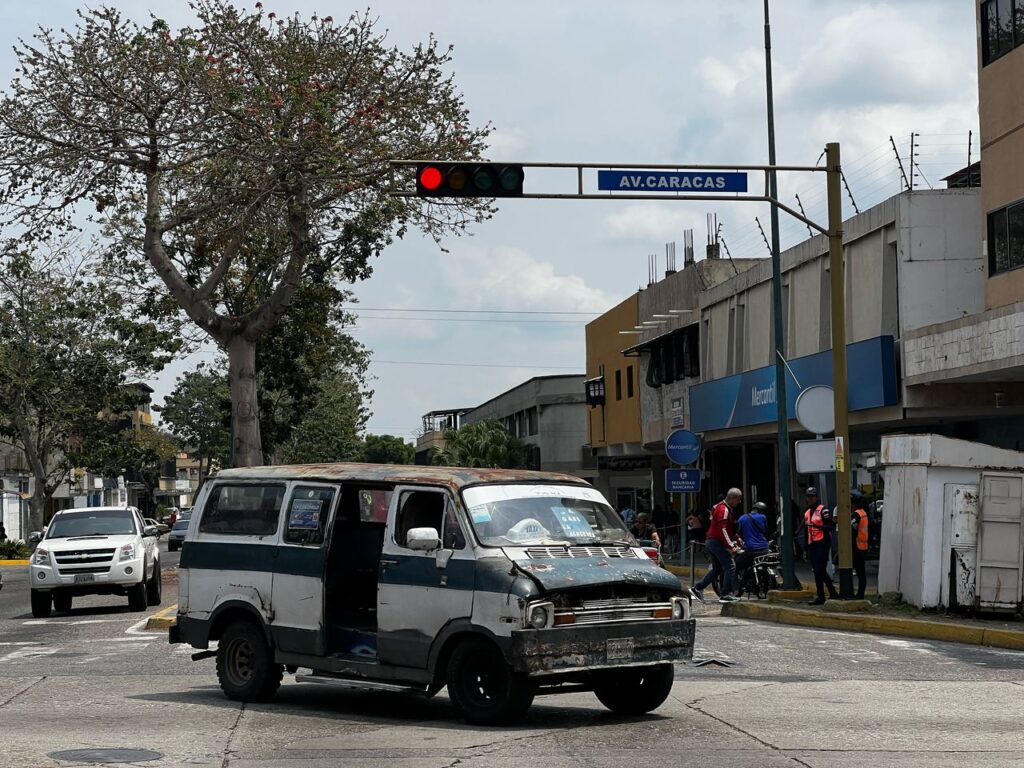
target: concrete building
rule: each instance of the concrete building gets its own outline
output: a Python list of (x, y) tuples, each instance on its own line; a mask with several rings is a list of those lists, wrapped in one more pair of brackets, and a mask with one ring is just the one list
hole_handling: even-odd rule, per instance
[(590, 479), (596, 475), (596, 465), (589, 453), (585, 455), (583, 447), (587, 440), (587, 417), (584, 390), (584, 376), (577, 374), (534, 377), (493, 398), (464, 414), (461, 421), (464, 426), (487, 420), (496, 420), (503, 424), (510, 433), (530, 448), (530, 469), (571, 474)]
[[(895, 430), (922, 429), (954, 435), (982, 415), (970, 393), (946, 393), (909, 388), (899, 375), (907, 366), (904, 338), (922, 328), (977, 312), (983, 305), (984, 266), (976, 244), (980, 236), (980, 190), (963, 188), (901, 193), (844, 222), (846, 329), (853, 480), (870, 492), (882, 481), (878, 459), (881, 435)], [(749, 502), (760, 500), (775, 506), (778, 489), (774, 346), (771, 318), (771, 264), (767, 260), (700, 294), (700, 383), (689, 387), (690, 429), (704, 434), (705, 502), (732, 485), (742, 487)], [(782, 253), (782, 299), (788, 363), (792, 378), (786, 382), (790, 419), (795, 417), (795, 400), (802, 390), (814, 384), (832, 385), (828, 239), (817, 235)], [(817, 478), (795, 474), (790, 498), (803, 500), (799, 487), (819, 483)], [(793, 419), (790, 424), (792, 439), (810, 438)]]
[(432, 465), (433, 456), (445, 447), (444, 432), (449, 429), (458, 429), (461, 425), (463, 415), (472, 409), (466, 408), (436, 410), (429, 412), (422, 417), (422, 427), (416, 443), (415, 464), (420, 465)]

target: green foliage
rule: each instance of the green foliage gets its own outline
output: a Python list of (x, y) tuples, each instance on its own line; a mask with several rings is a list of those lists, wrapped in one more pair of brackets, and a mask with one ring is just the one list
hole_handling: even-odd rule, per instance
[(28, 559), (31, 555), (31, 547), (23, 541), (7, 539), (9, 540), (0, 541), (0, 560), (21, 560)]
[(295, 427), (288, 441), (280, 450), (280, 460), (284, 463), (312, 463), (354, 461), (360, 455), (362, 443), (359, 437), (368, 415), (363, 405), (363, 397), (357, 380), (345, 372), (340, 372), (320, 381), (314, 405)]
[(209, 467), (214, 465), (227, 466), (230, 460), (231, 440), (231, 411), (230, 392), (224, 365), (217, 367), (201, 363), (196, 370), (185, 373), (177, 378), (175, 387), (158, 410), (161, 416), (161, 423), (178, 441), (183, 448)]
[(526, 464), (526, 447), (499, 422), (495, 420), (487, 420), (464, 426), (458, 430), (445, 430), (444, 435), (445, 447), (435, 455), (433, 461), (434, 465), (480, 468), (523, 468)]
[(406, 465), (414, 463), (415, 455), (415, 446), (405, 442), (401, 437), (386, 435), (373, 435), (367, 434), (365, 440), (359, 460), (369, 463), (382, 464), (393, 464)]

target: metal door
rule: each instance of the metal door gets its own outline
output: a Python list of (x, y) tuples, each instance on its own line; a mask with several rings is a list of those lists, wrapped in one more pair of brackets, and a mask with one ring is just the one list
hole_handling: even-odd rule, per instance
[(987, 473), (982, 475), (982, 491), (978, 543), (977, 601), (980, 608), (1014, 609), (1021, 601), (1022, 553), (1022, 497), (1024, 493), (1024, 475)]
[[(432, 643), (442, 628), (449, 622), (471, 618), (475, 575), (475, 555), (465, 532), (467, 528), (459, 519), (452, 497), (444, 489), (400, 486), (393, 495), (380, 565), (378, 596), (378, 656), (382, 662), (425, 669)], [(442, 540), (442, 548), (430, 552), (416, 551), (406, 547), (404, 539), (408, 529), (417, 527), (435, 527)]]
[(945, 484), (944, 507), (946, 515), (944, 542), (948, 555), (949, 569), (947, 581), (942, 585), (941, 604), (951, 607), (974, 605), (976, 596), (977, 552), (979, 486), (970, 484)]

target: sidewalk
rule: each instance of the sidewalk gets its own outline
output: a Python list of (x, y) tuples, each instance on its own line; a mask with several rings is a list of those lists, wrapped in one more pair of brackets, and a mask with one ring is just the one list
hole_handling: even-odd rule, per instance
[[(877, 561), (868, 561), (866, 601), (826, 601), (825, 606), (810, 606), (806, 602), (814, 597), (814, 579), (808, 563), (796, 562), (796, 576), (802, 584), (803, 590), (771, 592), (767, 601), (745, 598), (738, 602), (721, 606), (721, 615), (804, 627), (879, 634), (1018, 650), (1024, 650), (1024, 623), (997, 616), (984, 619), (947, 615), (921, 613), (909, 606), (888, 606), (881, 604), (877, 590)], [(689, 586), (690, 569), (671, 566), (670, 570), (678, 574), (684, 586)], [(703, 569), (697, 568), (695, 576), (699, 579), (703, 574)]]

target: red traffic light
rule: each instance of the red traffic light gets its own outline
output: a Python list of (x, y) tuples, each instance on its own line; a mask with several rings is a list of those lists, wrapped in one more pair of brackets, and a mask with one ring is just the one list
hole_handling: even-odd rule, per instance
[(480, 197), (484, 198), (507, 197), (519, 197), (523, 195), (523, 165), (480, 162), (435, 162), (417, 164), (416, 195), (422, 197)]
[(420, 186), (427, 190), (435, 190), (441, 185), (443, 178), (441, 171), (435, 166), (429, 165), (419, 169), (418, 182)]

